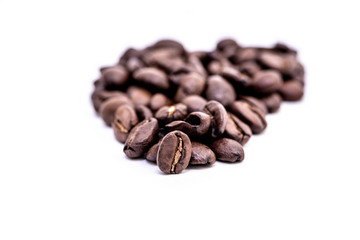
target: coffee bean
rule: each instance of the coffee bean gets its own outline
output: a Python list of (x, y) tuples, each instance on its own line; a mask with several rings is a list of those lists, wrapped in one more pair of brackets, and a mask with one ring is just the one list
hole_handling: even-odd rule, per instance
[(131, 100), (127, 97), (122, 95), (119, 95), (119, 96), (111, 98), (102, 103), (99, 110), (100, 115), (106, 124), (106, 125), (111, 126), (112, 123), (114, 119), (114, 115), (116, 110), (120, 105), (125, 104), (132, 104)]
[(165, 95), (161, 93), (157, 93), (153, 95), (150, 101), (150, 106), (151, 110), (155, 112), (159, 109), (164, 106), (170, 105), (171, 104), (171, 100)]
[(250, 81), (250, 78), (246, 75), (239, 72), (235, 67), (231, 66), (226, 66), (222, 68), (221, 73), (222, 77), (229, 81), (241, 86), (245, 86), (249, 85)]
[(194, 72), (195, 72), (199, 74), (204, 77), (208, 75), (207, 74), (206, 70), (201, 62), (201, 61), (197, 53), (190, 53), (188, 57), (189, 68), (191, 68), (193, 73)]
[(180, 120), (169, 123), (165, 126), (165, 127), (167, 131), (172, 131), (177, 130), (181, 131), (185, 133), (190, 137), (198, 137), (204, 135), (208, 130), (210, 126), (211, 119), (209, 115), (205, 113), (201, 112), (193, 112), (188, 115), (184, 122)]
[(303, 96), (304, 92), (303, 86), (297, 81), (286, 81), (279, 90), (280, 95), (282, 96), (283, 100), (288, 101), (296, 101), (300, 100)]
[(267, 107), (264, 102), (260, 100), (257, 98), (250, 96), (240, 95), (238, 98), (238, 99), (246, 102), (250, 105), (257, 108), (263, 112), (265, 114), (267, 114)]
[(158, 127), (158, 122), (154, 117), (148, 120), (144, 120), (136, 125), (130, 132), (125, 143), (124, 152), (128, 158), (137, 158), (142, 156), (154, 143), (156, 141), (159, 128)]
[(179, 102), (183, 100), (186, 96), (191, 95), (201, 95), (204, 89), (205, 85), (205, 78), (199, 74), (197, 73), (192, 73), (185, 75), (181, 80), (180, 84), (175, 96), (175, 101)]
[(246, 144), (250, 138), (252, 134), (251, 128), (245, 123), (238, 119), (234, 114), (228, 113), (228, 119), (227, 124), (225, 130), (225, 135), (229, 138), (233, 139), (237, 141), (242, 145)]
[(211, 119), (211, 126), (210, 124), (211, 130), (211, 136), (214, 138), (218, 137), (222, 134), (224, 133), (227, 122), (227, 114), (226, 110), (222, 104), (216, 101), (212, 100), (207, 103), (204, 108), (203, 111), (209, 115), (210, 115)]
[(184, 133), (180, 131), (173, 131), (164, 136), (160, 144), (157, 155), (157, 164), (161, 171), (168, 174), (171, 173), (179, 173), (187, 167), (189, 163), (191, 156), (191, 150), (192, 152), (191, 143), (189, 137)]
[(239, 47), (237, 43), (234, 39), (226, 38), (227, 39), (223, 39), (217, 43), (216, 48), (218, 51), (223, 52), (227, 50), (229, 50), (233, 51), (237, 49)]
[(235, 101), (230, 107), (231, 111), (240, 119), (250, 126), (252, 133), (256, 134), (260, 133), (266, 128), (267, 124), (264, 113), (256, 107), (252, 106), (246, 102), (244, 101)]
[(148, 105), (150, 102), (152, 95), (152, 93), (147, 90), (146, 89), (135, 86), (131, 86), (127, 89), (127, 93), (131, 101), (136, 105)]
[(183, 46), (180, 42), (174, 40), (168, 39), (163, 39), (165, 40), (161, 40), (155, 43), (151, 48), (155, 49), (166, 48), (174, 49), (178, 51), (178, 54), (182, 55), (183, 54), (186, 52)]
[(130, 131), (138, 122), (138, 118), (134, 108), (131, 105), (127, 104), (123, 104), (118, 107), (115, 113), (114, 120), (112, 124), (112, 126), (114, 133), (115, 137), (119, 142), (124, 143), (126, 140)]
[(269, 113), (273, 113), (279, 110), (279, 109), (281, 105), (282, 100), (281, 96), (277, 93), (272, 93), (272, 94), (267, 96), (260, 99), (265, 105)]
[(180, 103), (170, 106), (165, 106), (159, 109), (155, 114), (155, 118), (158, 119), (161, 124), (166, 124), (173, 121), (178, 120), (184, 120), (187, 115), (187, 108), (184, 104)]
[(205, 99), (200, 96), (196, 95), (190, 95), (186, 97), (182, 100), (182, 103), (186, 105), (189, 113), (196, 111), (202, 111), (204, 108), (207, 102)]
[(119, 63), (117, 64), (123, 65), (121, 64), (126, 64), (127, 61), (129, 61), (129, 59), (136, 57), (134, 58), (138, 58), (142, 53), (142, 51), (132, 48), (128, 48), (124, 53), (119, 60)]
[(165, 73), (162, 71), (156, 68), (150, 67), (146, 67), (148, 68), (141, 68), (134, 72), (133, 77), (136, 80), (141, 83), (158, 88), (159, 89), (163, 89), (165, 90), (169, 88), (169, 82), (167, 77)]
[(136, 113), (138, 117), (138, 118), (140, 121), (148, 119), (148, 120), (153, 117), (153, 113), (152, 112), (149, 108), (144, 105), (136, 105), (135, 108)]
[(102, 103), (109, 99), (114, 97), (121, 96), (126, 97), (126, 94), (122, 92), (118, 91), (99, 90), (95, 90), (92, 94), (91, 97), (93, 105), (94, 108), (96, 112), (99, 112), (100, 107)]
[(217, 160), (227, 162), (241, 162), (244, 158), (244, 151), (242, 145), (238, 142), (232, 139), (226, 138), (221, 138), (211, 143), (210, 147), (214, 152), (216, 156)]
[(282, 85), (283, 82), (281, 76), (278, 71), (272, 70), (261, 70), (263, 71), (259, 71), (254, 75), (252, 83), (252, 88), (258, 93), (263, 93), (268, 94), (274, 92), (279, 89)]
[(169, 73), (177, 71), (182, 68), (185, 63), (179, 55), (176, 49), (170, 49), (164, 48), (166, 49), (158, 49), (147, 52), (143, 57), (144, 62), (149, 66), (154, 66), (159, 68)]
[(199, 142), (193, 142), (195, 141), (191, 142), (192, 146), (191, 156), (190, 160), (189, 165), (210, 165), (215, 163), (216, 159), (216, 157), (213, 151), (207, 146)]
[(144, 67), (144, 63), (137, 57), (133, 57), (129, 58), (126, 62), (125, 65), (128, 70), (128, 71), (133, 72), (139, 69)]
[(235, 91), (231, 84), (226, 81), (225, 79), (220, 76), (216, 75), (214, 75), (209, 77), (207, 81), (206, 98), (209, 100), (214, 100), (219, 102), (225, 106), (227, 106), (233, 102), (235, 101), (236, 97)]
[(238, 67), (239, 71), (251, 77), (253, 77), (257, 72), (261, 70), (260, 66), (254, 61), (243, 61)]
[(151, 147), (150, 148), (145, 155), (145, 159), (151, 162), (156, 162), (157, 155), (159, 147), (161, 140), (159, 142), (155, 144)]
[(116, 65), (116, 66), (106, 68), (102, 70), (102, 76), (107, 89), (115, 89), (121, 86), (125, 85), (125, 84), (128, 80), (129, 74), (125, 67), (124, 67), (120, 65)]
[(258, 58), (260, 51), (258, 48), (251, 47), (247, 47), (245, 48), (241, 48), (237, 50), (232, 60), (234, 64), (239, 64), (243, 62), (250, 61), (256, 61)]

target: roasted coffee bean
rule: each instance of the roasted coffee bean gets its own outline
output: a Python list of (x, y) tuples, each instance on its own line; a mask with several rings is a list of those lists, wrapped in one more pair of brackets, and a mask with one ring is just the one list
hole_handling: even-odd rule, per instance
[(216, 101), (212, 100), (207, 103), (204, 108), (203, 111), (209, 115), (210, 115), (211, 119), (211, 126), (210, 124), (211, 130), (211, 136), (214, 138), (218, 137), (222, 134), (224, 133), (227, 122), (227, 114), (226, 110), (222, 104)]
[(119, 96), (111, 98), (102, 103), (99, 111), (100, 115), (106, 124), (106, 125), (111, 126), (112, 123), (114, 119), (114, 115), (116, 110), (120, 105), (125, 104), (132, 104), (131, 100), (127, 97), (122, 95), (119, 95)]
[(185, 49), (181, 43), (177, 41), (170, 39), (165, 39), (157, 42), (152, 46), (151, 47), (151, 48), (156, 49), (165, 48), (176, 49), (180, 55), (182, 55), (186, 53)]
[(209, 77), (207, 81), (206, 98), (209, 100), (214, 100), (219, 102), (225, 106), (227, 106), (234, 102), (236, 98), (236, 94), (234, 89), (233, 86), (220, 76), (216, 75), (214, 75)]
[(124, 143), (126, 140), (131, 129), (137, 124), (138, 124), (138, 118), (134, 108), (131, 105), (127, 104), (123, 104), (118, 107), (115, 113), (114, 120), (112, 124), (112, 126), (114, 133), (115, 137), (119, 142)]
[(153, 116), (153, 114), (151, 110), (147, 107), (143, 105), (136, 105), (135, 108), (136, 113), (140, 121), (152, 118)]
[(125, 64), (126, 68), (129, 70), (127, 71), (133, 72), (139, 69), (144, 67), (144, 63), (137, 57), (132, 57), (130, 58), (129, 58)]
[(208, 130), (210, 126), (211, 119), (209, 115), (205, 113), (201, 112), (193, 112), (188, 115), (184, 122), (180, 120), (169, 123), (165, 126), (166, 130), (170, 132), (170, 131), (179, 130), (185, 133), (190, 137), (198, 137), (204, 135)]
[(199, 74), (197, 73), (192, 73), (185, 75), (181, 80), (179, 87), (175, 96), (175, 101), (179, 102), (183, 100), (186, 96), (191, 95), (201, 95), (204, 89), (205, 85), (205, 78)]
[(260, 66), (255, 62), (253, 61), (247, 61), (243, 62), (239, 65), (238, 66), (239, 71), (243, 73), (249, 75), (247, 76), (253, 77), (257, 72), (261, 70)]
[(210, 165), (215, 163), (216, 159), (216, 157), (213, 151), (207, 146), (199, 142), (193, 142), (195, 141), (191, 142), (192, 146), (191, 156), (190, 160), (189, 165)]
[(296, 101), (300, 100), (303, 96), (304, 92), (304, 89), (302, 85), (297, 81), (286, 81), (279, 90), (279, 92), (284, 101)]
[(205, 69), (196, 53), (190, 53), (188, 57), (188, 61), (189, 65), (188, 66), (195, 72), (201, 75), (202, 76), (206, 77), (207, 75), (206, 69)]
[(226, 66), (222, 68), (221, 73), (222, 77), (229, 81), (235, 83), (233, 84), (238, 84), (242, 86), (246, 86), (249, 85), (250, 81), (250, 78), (246, 75), (239, 72), (235, 67), (231, 66)]
[(167, 77), (166, 74), (162, 71), (156, 68), (150, 67), (146, 67), (148, 68), (141, 68), (134, 72), (133, 77), (136, 80), (141, 83), (161, 89), (167, 90), (170, 87), (169, 82)]
[(159, 146), (157, 156), (157, 164), (161, 171), (168, 174), (171, 173), (179, 173), (187, 167), (189, 163), (191, 156), (192, 147), (191, 146), (191, 142), (188, 136), (184, 133), (180, 131), (172, 131), (166, 135), (162, 140)]
[(225, 130), (225, 135), (229, 138), (233, 139), (237, 141), (242, 145), (246, 144), (250, 138), (252, 134), (251, 128), (246, 124), (239, 119), (234, 115), (230, 113), (228, 113), (228, 119), (227, 124)]
[(205, 99), (200, 96), (196, 95), (192, 95), (185, 97), (182, 101), (182, 103), (186, 105), (189, 113), (196, 111), (202, 111), (204, 108), (207, 102)]
[(166, 124), (173, 121), (178, 120), (184, 120), (187, 115), (187, 108), (184, 104), (180, 103), (170, 106), (165, 106), (159, 109), (155, 114), (155, 118), (158, 119), (161, 124)]
[(125, 67), (124, 67), (120, 65), (116, 65), (116, 66), (105, 68), (102, 71), (102, 76), (104, 80), (105, 85), (107, 89), (112, 89), (117, 88), (124, 85), (128, 81), (129, 75), (129, 74)]
[(214, 152), (216, 156), (217, 160), (227, 162), (241, 162), (244, 158), (244, 151), (242, 145), (238, 142), (232, 139), (226, 138), (221, 138), (211, 143), (210, 147)]
[(229, 49), (229, 50), (233, 51), (235, 50), (239, 47), (237, 43), (234, 39), (226, 38), (227, 39), (223, 39), (217, 43), (216, 48), (218, 51), (223, 52)]
[(237, 98), (240, 100), (242, 100), (246, 102), (250, 105), (254, 107), (256, 107), (260, 110), (265, 114), (268, 114), (267, 107), (264, 102), (260, 100), (257, 98), (250, 96), (241, 95)]
[(297, 55), (297, 51), (296, 50), (291, 48), (285, 44), (283, 43), (276, 43), (272, 48), (272, 50), (276, 52), (287, 53)]
[(153, 95), (150, 101), (150, 106), (151, 110), (155, 112), (159, 109), (164, 106), (167, 106), (171, 104), (171, 100), (165, 95), (161, 93), (157, 93)]
[(159, 142), (155, 144), (151, 147), (150, 148), (145, 155), (145, 159), (151, 162), (156, 162), (157, 154), (158, 150), (161, 140)]
[(126, 97), (126, 94), (122, 92), (118, 91), (97, 90), (96, 90), (92, 93), (91, 99), (92, 99), (93, 106), (96, 112), (99, 112), (100, 107), (102, 103), (109, 99), (114, 97), (121, 96)]
[(260, 55), (259, 60), (262, 64), (269, 68), (271, 68), (279, 71), (284, 74), (290, 74), (295, 71), (299, 67), (297, 59), (296, 61), (296, 56), (292, 54), (283, 54), (278, 52), (270, 51), (263, 51)]
[(147, 52), (143, 57), (144, 62), (149, 66), (155, 66), (169, 73), (177, 71), (182, 68), (185, 63), (184, 62), (178, 54), (178, 52), (174, 49), (168, 49), (164, 48), (166, 49), (158, 49)]
[(244, 101), (240, 100), (241, 101), (235, 101), (230, 107), (231, 111), (240, 119), (250, 126), (252, 133), (256, 134), (260, 133), (266, 128), (267, 124), (264, 113), (256, 107), (252, 106), (248, 103)]
[(128, 158), (137, 158), (142, 156), (154, 143), (156, 141), (159, 128), (158, 127), (158, 122), (154, 117), (148, 120), (144, 120), (136, 125), (130, 132), (125, 143), (124, 152)]
[(126, 64), (126, 63), (129, 59), (134, 57), (138, 58), (142, 53), (143, 52), (133, 48), (128, 48), (124, 53), (119, 60), (119, 64)]
[(267, 96), (260, 99), (265, 105), (269, 113), (273, 113), (279, 110), (279, 109), (281, 105), (282, 100), (281, 96), (277, 93), (272, 93), (272, 94)]
[(232, 59), (232, 62), (235, 64), (239, 64), (243, 62), (250, 61), (256, 61), (258, 58), (260, 51), (258, 48), (250, 47), (245, 47), (247, 48), (242, 48), (238, 49)]
[(131, 101), (136, 105), (148, 105), (150, 102), (152, 95), (149, 91), (143, 88), (135, 86), (131, 86), (127, 89), (127, 93)]
[(252, 84), (252, 88), (258, 93), (263, 93), (268, 94), (276, 91), (277, 90), (281, 87), (283, 82), (281, 76), (278, 71), (272, 70), (263, 70), (256, 73), (253, 78)]

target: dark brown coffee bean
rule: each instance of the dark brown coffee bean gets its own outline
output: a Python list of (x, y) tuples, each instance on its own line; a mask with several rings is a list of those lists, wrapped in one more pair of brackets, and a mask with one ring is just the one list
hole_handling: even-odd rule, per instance
[(151, 110), (147, 107), (143, 105), (136, 105), (135, 108), (136, 113), (140, 121), (152, 118), (153, 116), (153, 114)]
[(122, 92), (118, 91), (97, 90), (96, 90), (92, 93), (91, 99), (92, 99), (93, 106), (96, 112), (99, 112), (100, 105), (107, 100), (114, 97), (121, 96), (126, 97), (126, 94)]
[(227, 122), (227, 114), (226, 110), (222, 104), (216, 101), (212, 100), (207, 103), (204, 108), (203, 111), (209, 115), (210, 115), (211, 119), (211, 126), (210, 124), (211, 130), (211, 135), (214, 139), (224, 133)]
[(250, 78), (246, 75), (239, 72), (235, 67), (231, 66), (226, 66), (222, 68), (221, 73), (222, 77), (229, 81), (235, 83), (233, 84), (238, 84), (242, 86), (246, 86), (249, 85), (250, 81)]
[(185, 49), (181, 43), (177, 41), (169, 39), (163, 39), (165, 40), (161, 40), (155, 43), (155, 44), (151, 47), (155, 49), (164, 48), (176, 49), (177, 50), (179, 54), (184, 54), (186, 52)]
[(137, 81), (145, 84), (151, 86), (161, 89), (167, 90), (169, 87), (169, 82), (167, 77), (165, 73), (162, 71), (156, 68), (150, 67), (146, 67), (148, 68), (141, 68), (134, 72), (133, 77)]
[(122, 95), (119, 95), (119, 96), (111, 98), (102, 103), (99, 110), (100, 115), (106, 124), (106, 125), (111, 126), (112, 123), (114, 119), (114, 115), (116, 110), (120, 105), (125, 104), (132, 104), (131, 100), (127, 97)]
[(251, 128), (246, 124), (239, 119), (234, 115), (230, 113), (228, 113), (228, 119), (227, 124), (225, 130), (225, 135), (228, 137), (237, 141), (242, 145), (246, 144), (250, 138), (252, 134)]
[(288, 101), (296, 101), (300, 100), (303, 96), (304, 93), (304, 89), (302, 85), (297, 81), (286, 81), (282, 86), (279, 91), (283, 100)]
[(145, 159), (151, 162), (156, 162), (156, 161), (158, 150), (161, 140), (159, 142), (155, 144), (151, 147), (150, 148), (145, 155)]
[(166, 124), (173, 121), (178, 120), (184, 120), (187, 115), (187, 108), (184, 104), (180, 103), (170, 106), (165, 106), (159, 109), (155, 114), (155, 118), (158, 119), (161, 124)]
[(236, 94), (234, 89), (233, 86), (220, 76), (216, 75), (214, 75), (209, 77), (207, 81), (206, 98), (209, 100), (214, 100), (219, 102), (225, 106), (227, 106), (233, 102), (234, 102), (236, 98)]
[(201, 143), (197, 142), (192, 142), (192, 147), (191, 156), (190, 160), (189, 165), (205, 165), (214, 164), (216, 160), (216, 157), (213, 151), (207, 146)]
[(273, 113), (279, 110), (279, 109), (281, 105), (282, 100), (281, 96), (277, 93), (272, 93), (272, 94), (267, 96), (260, 99), (265, 105), (266, 106), (269, 113)]
[(235, 64), (239, 64), (243, 62), (250, 61), (256, 61), (258, 58), (260, 51), (258, 48), (251, 47), (248, 47), (244, 48), (239, 48), (232, 59), (233, 63)]
[(144, 67), (144, 63), (137, 57), (132, 57), (130, 58), (129, 58), (125, 64), (126, 68), (129, 70), (127, 71), (133, 72), (139, 69)]
[(127, 93), (131, 101), (136, 105), (148, 105), (150, 102), (152, 95), (152, 93), (145, 89), (140, 87), (135, 86), (131, 86), (127, 89)]
[(285, 53), (293, 54), (296, 55), (297, 53), (297, 51), (295, 49), (291, 48), (285, 44), (283, 43), (277, 43), (273, 46), (272, 50), (276, 52)]
[(158, 49), (147, 52), (143, 57), (144, 62), (149, 66), (155, 66), (169, 73), (177, 71), (182, 68), (185, 63), (184, 63), (176, 49), (172, 49), (165, 48), (161, 49)]
[(208, 130), (210, 126), (211, 119), (209, 115), (205, 113), (201, 112), (193, 112), (188, 115), (188, 117), (183, 121), (179, 120), (168, 123), (165, 127), (167, 131), (172, 131), (177, 130), (181, 131), (185, 133), (190, 137), (198, 137), (204, 135)]
[(234, 50), (238, 48), (239, 46), (235, 40), (234, 39), (226, 38), (227, 39), (223, 39), (217, 43), (216, 49), (221, 52), (225, 51), (229, 49), (233, 51)]
[(158, 130), (159, 130), (158, 126), (158, 122), (154, 117), (148, 120), (144, 120), (136, 125), (130, 132), (125, 143), (124, 152), (128, 158), (136, 158), (140, 157), (147, 151), (149, 147), (153, 145), (157, 138)]
[(161, 93), (155, 93), (152, 97), (150, 101), (150, 106), (151, 110), (155, 112), (159, 109), (164, 106), (167, 106), (171, 104), (171, 100), (165, 95)]
[(126, 140), (131, 129), (137, 124), (138, 124), (138, 118), (134, 108), (131, 105), (127, 104), (123, 104), (118, 107), (115, 113), (114, 120), (112, 124), (112, 126), (114, 133), (115, 137), (119, 142), (124, 143)]
[(157, 164), (161, 171), (168, 174), (171, 173), (179, 173), (187, 167), (189, 163), (191, 156), (191, 150), (192, 152), (191, 143), (189, 137), (184, 133), (180, 131), (174, 131), (167, 134), (162, 140), (159, 147), (157, 157)]
[(204, 89), (205, 85), (205, 78), (199, 74), (194, 72), (186, 75), (181, 79), (180, 85), (176, 93), (175, 97), (175, 101), (178, 102), (182, 101), (186, 96), (193, 95), (201, 95)]
[(257, 72), (261, 70), (260, 66), (255, 62), (253, 61), (245, 61), (240, 64), (238, 68), (240, 71), (241, 72), (248, 75), (248, 76), (253, 77)]
[(268, 114), (267, 107), (264, 102), (260, 100), (257, 98), (250, 96), (241, 95), (237, 98), (240, 100), (242, 100), (246, 102), (250, 105), (254, 107), (256, 107), (260, 110), (265, 114)]
[(190, 53), (188, 57), (188, 61), (189, 65), (193, 72), (195, 72), (201, 75), (202, 76), (206, 77), (207, 74), (206, 70), (201, 62), (200, 58), (195, 54), (197, 53)]
[(260, 55), (259, 60), (262, 64), (269, 68), (271, 68), (279, 71), (284, 74), (290, 74), (295, 71), (299, 65), (295, 55), (291, 54), (283, 54), (278, 52), (270, 51), (263, 51)]
[(128, 71), (122, 66), (120, 65), (116, 65), (116, 66), (105, 68), (102, 71), (102, 76), (104, 80), (106, 87), (106, 88), (111, 89), (116, 88), (122, 86), (128, 81), (129, 75)]
[(142, 51), (132, 48), (128, 48), (124, 53), (119, 60), (119, 64), (122, 65), (126, 64), (126, 63), (129, 59), (134, 57), (138, 58), (142, 53)]
[(267, 124), (264, 113), (256, 107), (252, 106), (248, 103), (244, 101), (235, 101), (230, 107), (231, 111), (240, 119), (250, 126), (252, 133), (256, 134), (260, 133), (266, 128)]
[(279, 89), (281, 88), (283, 82), (281, 76), (278, 71), (272, 70), (263, 70), (256, 73), (253, 78), (252, 84), (252, 88), (258, 93), (266, 93), (266, 94), (274, 92)]
[(204, 108), (207, 102), (205, 99), (200, 96), (196, 95), (190, 95), (186, 97), (182, 100), (182, 103), (186, 105), (189, 113), (196, 111), (202, 111)]
[(244, 158), (244, 151), (242, 145), (238, 142), (232, 139), (226, 138), (220, 138), (212, 143), (210, 147), (214, 152), (216, 156), (217, 160), (227, 162), (241, 162)]

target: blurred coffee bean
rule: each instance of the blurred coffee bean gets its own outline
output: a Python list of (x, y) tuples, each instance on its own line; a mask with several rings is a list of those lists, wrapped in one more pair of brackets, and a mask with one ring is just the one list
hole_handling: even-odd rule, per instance
[(227, 106), (233, 102), (234, 102), (236, 98), (236, 94), (234, 89), (233, 86), (220, 76), (216, 75), (214, 75), (209, 77), (207, 81), (206, 98), (209, 100), (214, 100), (219, 102), (225, 106)]
[(257, 72), (261, 70), (260, 66), (254, 61), (245, 61), (241, 63), (238, 68), (240, 72), (241, 72), (251, 77), (253, 77)]
[(96, 90), (92, 93), (91, 97), (94, 108), (96, 112), (99, 112), (100, 105), (107, 100), (114, 97), (121, 96), (125, 97), (128, 96), (124, 93), (120, 91), (116, 91), (100, 90)]
[(164, 106), (170, 105), (171, 104), (171, 100), (165, 95), (161, 93), (155, 93), (152, 97), (150, 101), (150, 106), (151, 110), (155, 112), (159, 109)]
[(112, 123), (114, 119), (114, 115), (116, 110), (120, 105), (125, 104), (132, 104), (131, 100), (128, 97), (121, 95), (114, 97), (107, 100), (100, 105), (100, 107), (99, 112), (101, 117), (104, 121), (106, 125), (111, 126)]
[(189, 163), (191, 156), (192, 147), (191, 146), (191, 142), (188, 136), (184, 133), (180, 131), (174, 131), (167, 134), (162, 140), (159, 146), (157, 156), (157, 164), (161, 171), (168, 174), (172, 173), (176, 174), (179, 173), (187, 167)]
[(223, 66), (221, 73), (222, 77), (231, 82), (237, 85), (244, 86), (250, 85), (249, 84), (250, 80), (248, 76), (239, 72), (239, 70), (232, 66), (225, 66), (224, 68)]
[(189, 113), (196, 111), (202, 111), (204, 108), (207, 102), (205, 99), (200, 96), (196, 95), (190, 95), (186, 97), (181, 101), (181, 102), (186, 105)]
[(264, 102), (260, 100), (257, 98), (250, 96), (249, 96), (242, 95), (238, 97), (238, 100), (242, 100), (246, 102), (251, 105), (251, 106), (256, 107), (260, 110), (265, 114), (268, 114), (267, 107)]
[(149, 108), (144, 105), (136, 105), (135, 108), (136, 113), (140, 121), (152, 118), (153, 117), (153, 113), (152, 112)]
[(227, 124), (225, 130), (225, 135), (229, 138), (233, 139), (239, 142), (243, 146), (247, 143), (250, 138), (252, 134), (251, 128), (245, 123), (238, 119), (234, 114), (228, 113), (228, 119)]
[(136, 125), (130, 132), (125, 143), (124, 152), (128, 158), (137, 158), (142, 156), (154, 143), (156, 141), (159, 128), (158, 127), (158, 121), (154, 118), (144, 120)]
[(114, 120), (112, 124), (112, 126), (114, 133), (115, 137), (119, 142), (123, 143), (125, 142), (130, 131), (138, 122), (138, 118), (134, 108), (131, 105), (127, 104), (123, 104), (118, 107), (115, 113)]
[(283, 82), (281, 76), (278, 71), (272, 70), (261, 70), (263, 71), (259, 71), (254, 75), (252, 83), (252, 88), (258, 93), (264, 93), (266, 94), (274, 92), (277, 90), (281, 87)]
[(221, 138), (211, 143), (210, 148), (214, 151), (217, 160), (227, 162), (241, 162), (244, 158), (244, 151), (242, 145), (238, 142), (232, 139), (226, 138)]
[(165, 90), (169, 88), (169, 82), (167, 77), (165, 73), (162, 71), (156, 68), (150, 67), (146, 67), (148, 68), (141, 68), (134, 72), (133, 77), (133, 78), (139, 82), (159, 89), (163, 89)]
[(179, 86), (176, 93), (175, 97), (175, 101), (178, 102), (182, 101), (186, 96), (193, 95), (201, 95), (205, 87), (205, 78), (199, 74), (194, 72), (186, 75), (182, 78)]
[(302, 98), (304, 93), (304, 89), (302, 85), (297, 81), (286, 81), (279, 90), (279, 92), (284, 101), (298, 101)]
[(161, 140), (159, 142), (155, 144), (151, 147), (150, 148), (145, 155), (145, 159), (151, 162), (156, 162), (157, 154), (158, 150)]
[(129, 74), (125, 67), (124, 67), (120, 65), (116, 65), (116, 66), (105, 68), (102, 71), (102, 76), (104, 80), (105, 85), (107, 89), (115, 89), (121, 86), (126, 85), (124, 84), (128, 81), (129, 75)]
[(216, 157), (213, 151), (207, 146), (199, 142), (195, 142), (193, 141), (191, 142), (192, 146), (191, 156), (190, 160), (189, 165), (210, 165), (215, 163), (216, 159)]
[(260, 99), (265, 105), (269, 113), (273, 113), (279, 110), (279, 109), (281, 105), (282, 100), (281, 96), (277, 93), (271, 93), (273, 94), (264, 97)]
[(153, 94), (149, 91), (143, 88), (135, 86), (130, 86), (127, 90), (128, 97), (129, 97), (132, 102), (136, 105), (148, 105), (150, 102), (152, 95)]

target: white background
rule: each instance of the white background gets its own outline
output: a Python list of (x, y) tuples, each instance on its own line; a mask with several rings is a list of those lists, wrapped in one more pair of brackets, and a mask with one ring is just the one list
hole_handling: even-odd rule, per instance
[[(0, 196), (0, 239), (275, 239), (360, 239), (360, 203), (359, 111), (360, 65), (359, 8), (354, 1), (175, 1), (133, 1), (0, 1)], [(255, 45), (270, 46), (277, 41), (283, 41), (296, 48), (307, 72), (306, 94), (301, 102), (283, 104), (279, 113), (268, 116), (268, 127), (263, 134), (253, 137), (245, 148), (245, 161), (239, 164), (217, 163), (209, 168), (189, 169), (178, 175), (162, 175), (156, 166), (143, 160), (130, 160), (124, 157), (121, 144), (116, 143), (112, 133), (94, 113), (90, 101), (93, 80), (97, 79), (99, 67), (113, 64), (127, 47), (143, 47), (163, 37), (178, 39), (190, 50), (211, 50), (219, 39), (230, 35), (244, 46)]]

